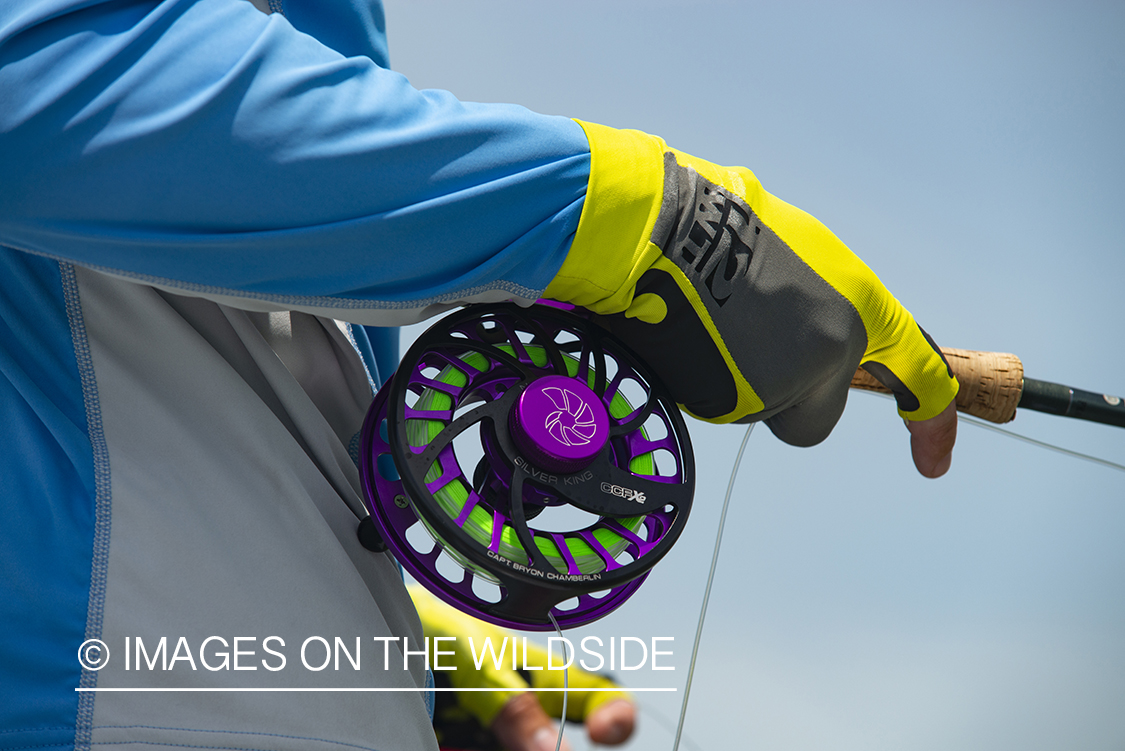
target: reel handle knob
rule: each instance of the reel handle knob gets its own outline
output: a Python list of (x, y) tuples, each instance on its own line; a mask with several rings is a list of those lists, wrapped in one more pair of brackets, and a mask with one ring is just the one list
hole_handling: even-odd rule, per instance
[(388, 546), (380, 534), (371, 516), (369, 515), (360, 521), (357, 528), (357, 537), (359, 541), (364, 548), (373, 552), (381, 553), (388, 551)]

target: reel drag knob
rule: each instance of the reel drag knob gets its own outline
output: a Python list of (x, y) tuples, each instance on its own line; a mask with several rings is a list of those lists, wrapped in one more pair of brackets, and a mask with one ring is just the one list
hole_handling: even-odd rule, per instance
[(567, 474), (577, 472), (589, 466), (606, 445), (609, 437), (609, 416), (604, 404), (590, 388), (575, 378), (554, 375), (540, 378), (528, 385), (509, 414), (509, 427), (513, 439), (520, 451), (533, 465), (546, 470)]

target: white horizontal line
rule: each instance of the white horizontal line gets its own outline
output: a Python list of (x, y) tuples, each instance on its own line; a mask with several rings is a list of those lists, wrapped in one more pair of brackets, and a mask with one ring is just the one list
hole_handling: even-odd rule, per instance
[(577, 692), (677, 692), (676, 688), (541, 688), (459, 688), (438, 687), (427, 689), (390, 687), (386, 688), (350, 687), (310, 687), (306, 688), (292, 687), (255, 687), (235, 688), (217, 687), (213, 688), (193, 687), (139, 687), (135, 688), (115, 687), (78, 687), (73, 690), (80, 692), (416, 692), (420, 691), (451, 692)]

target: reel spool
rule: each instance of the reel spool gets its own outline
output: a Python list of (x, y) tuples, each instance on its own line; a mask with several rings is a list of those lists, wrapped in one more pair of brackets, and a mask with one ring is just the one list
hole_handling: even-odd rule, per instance
[(541, 304), (528, 308), (504, 304), (467, 307), (435, 323), (407, 352), (393, 378), (377, 393), (361, 432), (361, 477), (374, 529), (404, 567), (429, 590), (466, 613), (498, 625), (527, 630), (550, 630), (549, 611), (563, 629), (589, 623), (615, 610), (631, 595), (679, 536), (688, 517), (694, 489), (694, 461), (686, 427), (677, 405), (636, 356), (603, 329), (569, 311)]

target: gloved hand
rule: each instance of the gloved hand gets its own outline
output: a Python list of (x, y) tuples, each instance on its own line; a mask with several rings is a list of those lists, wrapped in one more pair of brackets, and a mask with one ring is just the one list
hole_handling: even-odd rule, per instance
[[(561, 716), (563, 695), (558, 691), (531, 693), (528, 688), (563, 688), (563, 671), (546, 669), (547, 651), (529, 640), (525, 664), (534, 669), (525, 672), (510, 669), (510, 656), (498, 669), (489, 656), (477, 671), (467, 640), (472, 637), (479, 650), (488, 636), (498, 652), (505, 637), (509, 638), (507, 657), (514, 641), (519, 640), (519, 666), (524, 666), (523, 638), (457, 611), (416, 585), (408, 587), (427, 637), (452, 636), (456, 641), (442, 642), (442, 665), (454, 665), (456, 670), (434, 671), (435, 681), (453, 688), (492, 688), (496, 691), (439, 692), (434, 721), (440, 747), (469, 751), (554, 751), (558, 728), (551, 718)], [(589, 689), (621, 689), (610, 678), (582, 670), (573, 664), (568, 671), (567, 721), (585, 723), (588, 736), (593, 743), (616, 745), (630, 738), (635, 722), (635, 707), (625, 690), (593, 690)], [(553, 662), (558, 666), (562, 655), (555, 653)], [(569, 748), (564, 737), (563, 750)], [(452, 657), (443, 653), (453, 650)]]
[(935, 344), (862, 261), (816, 219), (768, 194), (748, 169), (722, 167), (669, 148), (661, 139), (642, 133), (580, 122), (590, 140), (592, 156), (590, 183), (581, 221), (568, 257), (543, 296), (580, 305), (600, 315), (600, 321), (649, 363), (687, 413), (715, 423), (765, 420), (776, 436), (789, 443), (808, 447), (825, 439), (844, 409), (850, 379), (859, 364), (894, 391), (901, 416), (910, 421), (934, 420), (946, 434), (954, 413), (946, 409), (957, 393), (957, 383)]

